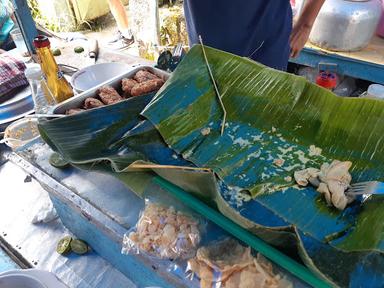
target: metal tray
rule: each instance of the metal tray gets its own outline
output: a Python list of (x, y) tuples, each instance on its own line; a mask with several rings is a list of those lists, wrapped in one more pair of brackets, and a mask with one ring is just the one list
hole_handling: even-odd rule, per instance
[(97, 90), (101, 87), (105, 85), (109, 85), (113, 87), (118, 91), (121, 90), (121, 80), (124, 78), (132, 78), (137, 71), (145, 69), (153, 73), (161, 78), (166, 81), (169, 78), (170, 74), (162, 70), (155, 68), (151, 66), (142, 65), (142, 66), (133, 67), (132, 69), (121, 75), (119, 75), (105, 82), (101, 83), (93, 88), (76, 95), (65, 101), (56, 105), (53, 109), (52, 114), (64, 114), (69, 109), (77, 108), (81, 107), (85, 99), (89, 97), (96, 97)]

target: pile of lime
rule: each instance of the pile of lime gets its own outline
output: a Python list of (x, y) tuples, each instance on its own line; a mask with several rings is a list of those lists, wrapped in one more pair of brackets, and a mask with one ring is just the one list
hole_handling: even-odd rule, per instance
[(66, 236), (63, 238), (58, 242), (56, 250), (59, 254), (64, 255), (68, 254), (71, 252), (73, 252), (79, 255), (85, 254), (89, 251), (89, 247), (87, 243), (85, 241), (78, 239), (73, 238), (70, 236)]

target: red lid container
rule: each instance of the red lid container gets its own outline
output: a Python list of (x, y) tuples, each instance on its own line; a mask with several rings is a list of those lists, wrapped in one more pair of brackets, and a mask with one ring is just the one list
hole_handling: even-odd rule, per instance
[(319, 73), (316, 79), (316, 84), (323, 87), (327, 89), (332, 89), (336, 88), (337, 84), (337, 77), (335, 73), (327, 72), (323, 71)]

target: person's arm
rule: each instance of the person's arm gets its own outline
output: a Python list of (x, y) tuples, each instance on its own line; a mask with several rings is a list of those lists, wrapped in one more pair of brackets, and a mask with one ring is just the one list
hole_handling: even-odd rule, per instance
[(14, 23), (15, 25), (17, 22), (17, 21), (14, 13), (13, 12), (10, 16), (11, 19)]
[(318, 14), (321, 8), (325, 1), (326, 0), (306, 0), (303, 8), (298, 20), (294, 25), (292, 31), (290, 39), (291, 54), (290, 55), (292, 58), (297, 57), (307, 41), (313, 25)]
[(7, 1), (3, 2), (4, 3), (4, 7), (9, 16), (14, 23), (17, 23), (17, 21), (14, 14), (14, 9), (13, 5), (11, 1), (9, 1), (5, 0)]

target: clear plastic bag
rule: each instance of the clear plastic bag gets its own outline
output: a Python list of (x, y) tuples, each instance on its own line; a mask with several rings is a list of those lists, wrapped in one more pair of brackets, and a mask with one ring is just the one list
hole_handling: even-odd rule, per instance
[(144, 211), (143, 210), (135, 228), (124, 235), (122, 249), (122, 254), (141, 253), (145, 253), (163, 259), (188, 259), (194, 256), (201, 238), (201, 234), (203, 226), (203, 222), (200, 218), (184, 212), (177, 211), (174, 207), (152, 202), (147, 200)]
[(200, 287), (233, 288), (251, 288), (256, 287), (265, 288), (292, 287), (292, 284), (287, 280), (274, 272), (271, 263), (259, 254), (255, 258), (251, 253), (251, 248), (240, 245), (238, 241), (229, 238), (219, 241), (215, 241), (206, 246), (200, 247), (197, 251), (196, 257), (189, 260), (186, 272), (188, 278), (192, 280), (196, 277), (200, 280)]

